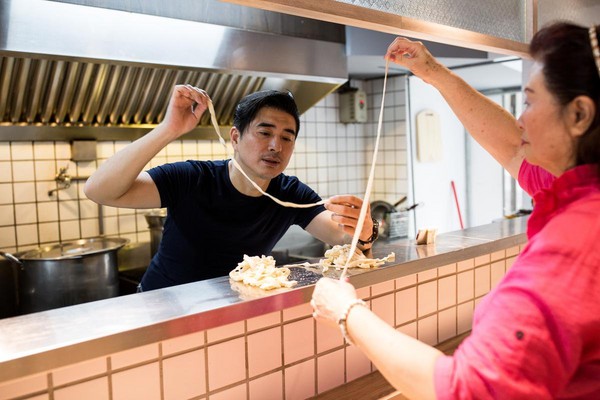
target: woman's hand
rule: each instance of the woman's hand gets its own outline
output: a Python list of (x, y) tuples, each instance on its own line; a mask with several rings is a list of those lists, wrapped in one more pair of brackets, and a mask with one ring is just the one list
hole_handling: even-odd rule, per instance
[(318, 320), (328, 324), (328, 325), (337, 327), (338, 321), (345, 309), (357, 296), (355, 289), (352, 285), (345, 280), (336, 280), (328, 278), (321, 278), (317, 283), (314, 290), (311, 304), (314, 310), (313, 317)]
[[(333, 213), (331, 219), (338, 224), (345, 233), (351, 237), (353, 237), (357, 226), (361, 207), (363, 203), (362, 199), (355, 196), (347, 195), (339, 195), (329, 198), (327, 203), (325, 205), (326, 208)], [(360, 239), (366, 241), (370, 238), (373, 232), (373, 223), (370, 212), (370, 208), (368, 206), (363, 225), (361, 230)]]
[(407, 68), (413, 73), (428, 83), (432, 83), (431, 81), (435, 73), (446, 68), (436, 60), (422, 43), (418, 41), (412, 41), (402, 37), (397, 37), (390, 45), (384, 58)]
[(185, 85), (176, 85), (171, 96), (165, 117), (161, 124), (169, 132), (175, 136), (174, 140), (195, 128), (198, 124), (202, 115), (208, 107), (208, 103), (211, 99), (205, 91), (196, 87), (187, 84)]

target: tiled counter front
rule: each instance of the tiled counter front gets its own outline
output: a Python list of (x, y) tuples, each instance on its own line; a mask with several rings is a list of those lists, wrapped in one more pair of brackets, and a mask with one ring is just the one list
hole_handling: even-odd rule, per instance
[[(302, 304), (213, 328), (170, 338), (149, 343), (133, 330), (131, 337), (144, 345), (66, 365), (0, 383), (0, 399), (33, 399), (37, 400), (98, 399), (303, 399), (323, 392), (370, 373), (374, 368), (365, 356), (354, 347), (345, 345), (338, 330), (314, 322), (306, 296)], [(359, 295), (366, 300), (373, 311), (400, 331), (433, 345), (470, 330), (473, 311), (477, 304), (504, 275), (511, 266), (524, 244), (512, 247), (360, 288)], [(115, 324), (122, 317), (115, 311)], [(525, 241), (523, 234), (518, 241)]]

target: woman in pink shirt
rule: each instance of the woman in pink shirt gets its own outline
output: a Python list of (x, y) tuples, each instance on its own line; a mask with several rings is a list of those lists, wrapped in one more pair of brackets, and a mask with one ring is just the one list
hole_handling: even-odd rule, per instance
[(532, 40), (529, 50), (535, 62), (525, 90), (526, 108), (518, 121), (503, 109), (479, 93), (432, 57), (421, 43), (398, 37), (389, 47), (386, 58), (403, 66), (438, 89), (471, 134), (507, 170), (534, 199), (535, 206), (528, 222), (528, 243), (502, 281), (484, 298), (475, 311), (472, 331), (452, 356), (446, 356), (436, 349), (395, 330), (380, 319), (358, 300), (354, 288), (348, 283), (323, 278), (317, 283), (312, 302), (317, 320), (341, 327), (343, 333), (365, 353), (389, 381), (406, 396), (412, 399), (600, 399), (600, 243), (600, 67), (599, 30), (563, 23), (557, 23), (541, 29)]

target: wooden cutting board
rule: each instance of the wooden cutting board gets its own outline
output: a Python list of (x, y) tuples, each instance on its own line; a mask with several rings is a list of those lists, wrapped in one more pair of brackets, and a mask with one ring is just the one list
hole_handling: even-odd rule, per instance
[(417, 157), (420, 162), (433, 162), (442, 160), (442, 142), (441, 137), (439, 116), (434, 110), (423, 110), (417, 114), (416, 123), (416, 135)]

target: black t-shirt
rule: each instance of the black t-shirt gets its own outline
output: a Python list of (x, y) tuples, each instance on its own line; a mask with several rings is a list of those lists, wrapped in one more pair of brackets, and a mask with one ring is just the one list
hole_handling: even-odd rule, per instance
[[(275, 245), (292, 224), (296, 224), (304, 228), (311, 222), (314, 217), (325, 210), (323, 206), (302, 209), (283, 207), (265, 196), (251, 197), (240, 193), (231, 182), (228, 169), (228, 161), (191, 161), (167, 164), (147, 170), (159, 190), (162, 207), (167, 207), (168, 211), (160, 246), (142, 280), (142, 286), (144, 291), (226, 275), (242, 261), (244, 253), (250, 256), (269, 255)], [(303, 204), (316, 202), (321, 199), (314, 191), (294, 177), (281, 174), (270, 181), (266, 192), (282, 200)]]

